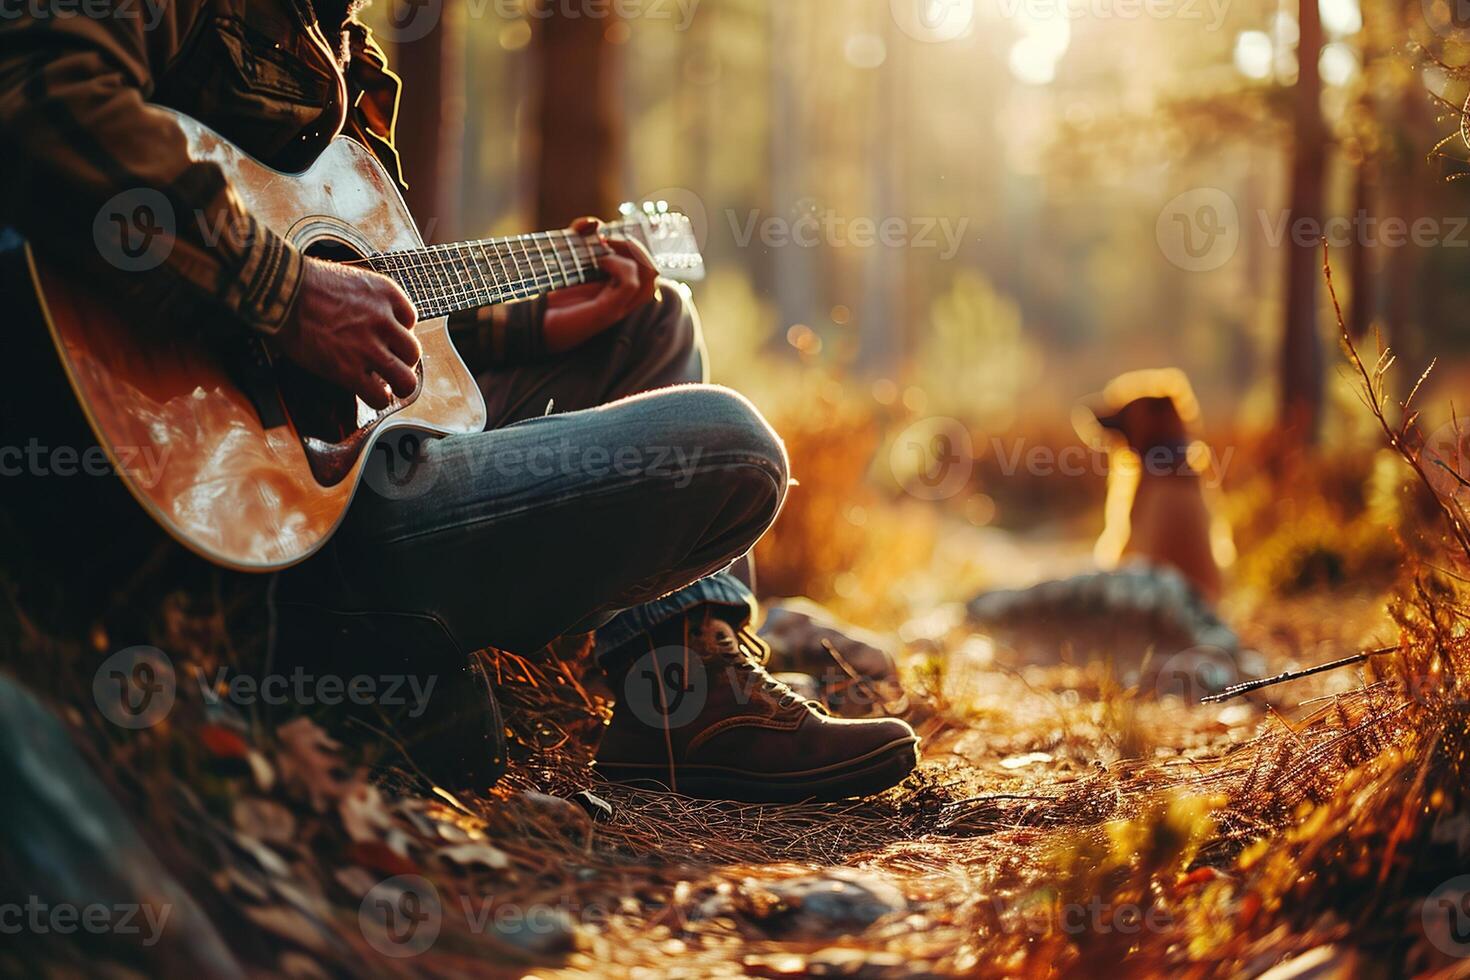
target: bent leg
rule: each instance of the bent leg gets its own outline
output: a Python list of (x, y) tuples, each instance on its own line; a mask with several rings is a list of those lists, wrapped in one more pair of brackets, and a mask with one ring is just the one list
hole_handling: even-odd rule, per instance
[[(323, 555), (282, 576), (282, 596), (342, 612), (399, 612), (436, 619), (464, 652), (491, 646), (527, 653), (577, 626), (608, 619), (627, 608), (658, 599), (721, 570), (746, 553), (774, 521), (788, 488), (788, 462), (780, 440), (748, 400), (726, 389), (687, 385), (640, 395), (597, 408), (525, 421), (504, 429), (428, 442), (415, 476), (401, 485), (370, 473), (344, 525)], [(697, 585), (714, 601), (732, 605), (748, 600), (742, 586), (727, 576)]]

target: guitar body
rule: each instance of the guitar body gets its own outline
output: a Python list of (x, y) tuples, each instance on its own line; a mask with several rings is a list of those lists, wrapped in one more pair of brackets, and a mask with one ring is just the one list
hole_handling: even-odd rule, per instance
[[(452, 345), (444, 317), (419, 322), (415, 330), (423, 349), (420, 391), (379, 414), (347, 393), (266, 358), (264, 344), (241, 344), (261, 352), (252, 371), (205, 338), (209, 330), (149, 329), (62, 267), (30, 252), (31, 274), (58, 354), (96, 438), (131, 493), (169, 534), (207, 559), (235, 570), (262, 572), (289, 567), (318, 551), (340, 524), (361, 481), (365, 462), (383, 434), (406, 428), (437, 435), (479, 432), (486, 421), (479, 388)], [(198, 122), (180, 115), (193, 157), (218, 162), (248, 211), (303, 252), (342, 259), (423, 246), (417, 229), (389, 176), (367, 150), (348, 138), (337, 138), (306, 173), (284, 174), (262, 165)]]

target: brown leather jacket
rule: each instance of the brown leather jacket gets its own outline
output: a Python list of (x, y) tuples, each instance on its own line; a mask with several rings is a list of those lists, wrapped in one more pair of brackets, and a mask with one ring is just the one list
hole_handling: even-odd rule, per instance
[[(13, 224), (36, 248), (62, 257), (130, 302), (173, 322), (206, 319), (272, 332), (286, 319), (301, 282), (301, 254), (244, 212), (217, 165), (189, 160), (182, 135), (160, 104), (198, 118), (262, 161), (287, 172), (306, 168), (337, 133), (347, 133), (367, 145), (402, 182), (392, 139), (400, 84), (368, 30), (358, 22), (320, 26), (308, 0), (0, 0), (0, 225)], [(177, 240), (160, 268), (125, 273), (103, 259), (104, 236), (123, 234), (105, 218), (108, 202), (142, 187), (162, 191), (174, 212)]]

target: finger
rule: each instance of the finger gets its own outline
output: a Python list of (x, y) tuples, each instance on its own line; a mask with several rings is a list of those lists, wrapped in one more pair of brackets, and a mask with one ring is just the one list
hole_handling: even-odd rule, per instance
[(357, 396), (370, 407), (375, 410), (381, 410), (389, 406), (392, 400), (390, 390), (375, 373), (369, 372), (358, 385), (356, 391)]
[(652, 302), (656, 295), (659, 272), (651, 256), (640, 243), (631, 241), (614, 243), (623, 246), (619, 254), (626, 254), (637, 263), (639, 272), (639, 288), (636, 297), (630, 300), (630, 308), (637, 308)]
[(398, 397), (403, 398), (411, 397), (418, 385), (417, 372), (384, 347), (379, 349), (375, 361), (376, 371)]
[(390, 288), (389, 298), (395, 318), (406, 329), (411, 330), (416, 324), (418, 318), (416, 308), (403, 289), (393, 280), (383, 277), (387, 282)]
[(610, 278), (606, 283), (607, 287), (599, 299), (604, 308), (620, 313), (626, 312), (639, 294), (639, 271), (635, 262), (619, 257), (612, 257), (604, 262), (604, 268), (609, 272)]
[(414, 333), (395, 323), (387, 326), (380, 333), (380, 337), (390, 352), (406, 365), (416, 365), (422, 357), (422, 345)]
[(548, 294), (548, 300), (551, 307), (563, 307), (578, 304), (593, 299), (602, 292), (604, 285), (600, 282), (595, 282), (554, 290)]
[(608, 239), (607, 244), (612, 251), (637, 263), (640, 267), (653, 274), (657, 275), (657, 267), (650, 254), (640, 242), (627, 239)]
[(599, 233), (602, 226), (602, 222), (597, 217), (585, 216), (575, 219), (570, 226), (571, 230), (583, 236), (591, 236)]
[(638, 266), (633, 260), (616, 255), (612, 255), (602, 261), (602, 268), (609, 276), (606, 284), (609, 288), (636, 292), (640, 273)]

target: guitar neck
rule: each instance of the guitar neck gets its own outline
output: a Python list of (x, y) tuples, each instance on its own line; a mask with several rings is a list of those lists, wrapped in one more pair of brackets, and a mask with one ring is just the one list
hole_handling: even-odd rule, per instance
[(481, 240), (384, 253), (367, 258), (362, 264), (395, 280), (405, 290), (423, 320), (445, 316), (465, 310), (530, 298), (552, 291), (606, 278), (599, 262), (611, 253), (602, 241), (564, 230)]

